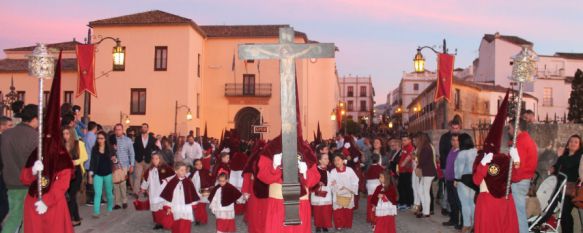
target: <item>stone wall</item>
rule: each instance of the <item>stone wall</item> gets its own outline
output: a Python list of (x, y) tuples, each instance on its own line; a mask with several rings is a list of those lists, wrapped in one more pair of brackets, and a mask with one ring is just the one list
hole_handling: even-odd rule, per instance
[[(539, 161), (537, 171), (541, 176), (546, 177), (546, 170), (555, 163), (557, 157), (557, 153), (562, 153), (569, 137), (574, 134), (583, 135), (583, 124), (558, 124), (550, 123), (548, 124), (531, 124), (529, 131), (531, 136), (534, 140), (538, 147)], [(446, 130), (434, 130), (430, 131), (426, 131), (429, 135), (437, 149), (438, 149), (440, 136), (448, 131)], [(508, 150), (508, 146), (505, 142), (512, 140), (505, 130), (504, 135), (508, 135), (503, 138), (501, 151), (505, 154)], [(467, 129), (462, 131), (474, 137), (474, 131), (470, 129)]]

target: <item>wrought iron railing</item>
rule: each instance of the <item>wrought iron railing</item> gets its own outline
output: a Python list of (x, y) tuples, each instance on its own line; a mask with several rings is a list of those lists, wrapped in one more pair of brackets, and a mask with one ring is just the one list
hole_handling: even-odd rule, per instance
[(272, 91), (272, 84), (268, 83), (249, 85), (251, 84), (235, 83), (226, 83), (225, 86), (225, 96), (230, 97), (271, 97)]

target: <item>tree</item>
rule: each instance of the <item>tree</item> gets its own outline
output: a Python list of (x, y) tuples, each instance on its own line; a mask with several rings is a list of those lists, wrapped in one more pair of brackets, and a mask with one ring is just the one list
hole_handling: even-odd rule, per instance
[(583, 123), (583, 72), (578, 68), (572, 81), (572, 88), (568, 102), (569, 103), (568, 110), (568, 120), (577, 123)]

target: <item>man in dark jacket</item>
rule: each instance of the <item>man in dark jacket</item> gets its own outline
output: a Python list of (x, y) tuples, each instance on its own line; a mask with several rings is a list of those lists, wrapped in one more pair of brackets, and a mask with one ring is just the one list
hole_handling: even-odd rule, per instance
[[(447, 156), (452, 147), (451, 142), (452, 134), (458, 134), (461, 129), (461, 123), (458, 119), (454, 118), (450, 123), (450, 130), (444, 134), (440, 137), (439, 146), (439, 162), (440, 168), (445, 175)], [(442, 208), (442, 214), (446, 216), (449, 212), (449, 205), (447, 199), (447, 195), (445, 195), (445, 187), (444, 185), (445, 183), (443, 178), (439, 180), (438, 193), (438, 198), (440, 198), (440, 205)]]
[(0, 148), (1, 157), (3, 166), (2, 173), (8, 190), (9, 210), (8, 215), (3, 227), (3, 232), (15, 232), (21, 224), (23, 216), (23, 212), (24, 200), (27, 194), (28, 187), (22, 184), (19, 178), (21, 171), (30, 155), (38, 146), (38, 133), (37, 129), (39, 125), (38, 118), (38, 105), (30, 104), (24, 107), (20, 114), (22, 122), (13, 128), (9, 129), (2, 133)]
[(133, 146), (134, 147), (135, 157), (136, 162), (135, 171), (132, 178), (132, 184), (131, 182), (133, 192), (137, 195), (140, 191), (140, 185), (142, 176), (144, 171), (148, 170), (150, 166), (152, 152), (159, 150), (161, 149), (156, 146), (156, 140), (149, 132), (149, 125), (146, 123), (142, 123), (141, 134), (135, 138)]

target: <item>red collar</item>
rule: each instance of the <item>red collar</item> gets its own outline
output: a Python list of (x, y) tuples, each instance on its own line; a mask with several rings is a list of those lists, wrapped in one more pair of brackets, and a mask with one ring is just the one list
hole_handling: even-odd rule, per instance
[(346, 171), (346, 167), (344, 164), (342, 168), (335, 168), (337, 172), (341, 173)]

